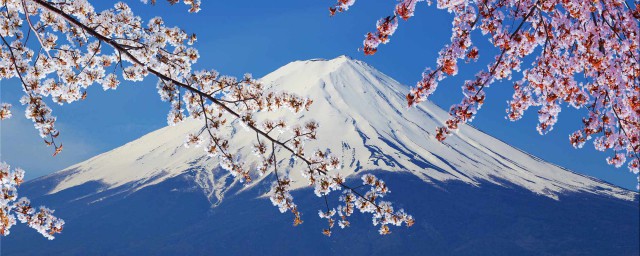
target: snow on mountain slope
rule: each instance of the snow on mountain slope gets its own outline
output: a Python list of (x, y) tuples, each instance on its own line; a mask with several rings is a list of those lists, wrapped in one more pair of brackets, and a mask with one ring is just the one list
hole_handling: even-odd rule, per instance
[[(424, 102), (416, 108), (407, 109), (405, 99), (408, 88), (363, 62), (342, 56), (332, 60), (318, 59), (292, 62), (265, 76), (260, 80), (278, 90), (285, 90), (314, 98), (314, 104), (302, 119), (313, 118), (321, 124), (318, 132), (319, 140), (311, 143), (310, 147), (330, 148), (331, 152), (342, 157), (343, 168), (338, 172), (348, 176), (360, 170), (379, 170), (397, 172), (410, 172), (426, 182), (458, 180), (476, 186), (488, 182), (504, 186), (518, 186), (539, 194), (556, 199), (563, 193), (580, 192), (609, 196), (632, 201), (638, 194), (586, 176), (577, 174), (523, 152), (469, 126), (463, 126), (458, 133), (441, 143), (434, 138), (433, 131), (448, 117), (446, 112), (430, 102)], [(55, 178), (60, 181), (50, 194), (92, 181), (102, 182), (105, 190), (127, 185), (134, 190), (177, 176), (188, 170), (197, 170), (196, 181), (212, 201), (222, 201), (226, 190), (236, 183), (229, 174), (217, 167), (217, 161), (206, 157), (202, 149), (182, 147), (186, 134), (197, 130), (203, 125), (198, 121), (191, 120), (176, 126), (163, 128), (142, 137), (123, 146), (43, 178)], [(233, 144), (244, 146), (238, 149), (249, 161), (252, 156), (249, 149), (254, 135), (235, 125), (229, 132), (239, 134)], [(297, 171), (290, 171), (293, 181), (302, 181)], [(304, 182), (296, 182), (296, 187), (305, 186)]]

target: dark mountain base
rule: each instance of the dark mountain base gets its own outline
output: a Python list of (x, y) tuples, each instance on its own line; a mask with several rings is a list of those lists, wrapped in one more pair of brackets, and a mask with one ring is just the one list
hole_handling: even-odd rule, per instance
[[(44, 203), (57, 210), (56, 214), (67, 222), (65, 231), (53, 241), (48, 241), (23, 225), (15, 226), (10, 236), (2, 239), (2, 255), (301, 255), (379, 255), (383, 254), (398, 255), (639, 255), (639, 213), (638, 200), (630, 202), (586, 194), (567, 194), (557, 201), (517, 188), (507, 188), (486, 184), (479, 188), (456, 182), (428, 185), (412, 175), (380, 173), (392, 190), (389, 200), (396, 202), (396, 207), (403, 207), (416, 218), (417, 222), (412, 228), (394, 227), (390, 236), (380, 236), (368, 217), (359, 214), (352, 218), (352, 227), (341, 231), (337, 225), (330, 239), (320, 233), (327, 223), (318, 218), (317, 211), (324, 208), (324, 200), (317, 199), (310, 190), (296, 192), (294, 196), (303, 211), (304, 224), (293, 228), (291, 214), (280, 214), (267, 199), (256, 199), (257, 195), (266, 191), (267, 187), (259, 187), (235, 196), (228, 195), (218, 207), (212, 209), (207, 200), (192, 181), (192, 175), (184, 175), (128, 195), (107, 191), (69, 202), (77, 197), (97, 188), (101, 184), (89, 184), (70, 189), (56, 195), (39, 197), (48, 186), (37, 182), (26, 184), (23, 194), (34, 198), (35, 203)], [(112, 196), (97, 201), (108, 194)]]

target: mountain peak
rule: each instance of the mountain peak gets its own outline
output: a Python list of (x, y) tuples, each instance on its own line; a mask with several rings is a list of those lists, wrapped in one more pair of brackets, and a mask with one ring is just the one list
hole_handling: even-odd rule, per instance
[[(408, 88), (389, 77), (363, 61), (357, 60), (345, 55), (341, 55), (333, 59), (313, 59), (301, 61), (295, 61), (287, 64), (262, 78), (261, 81), (272, 86), (277, 90), (284, 90), (312, 97), (317, 94), (323, 94), (328, 88), (325, 86), (331, 86), (338, 92), (345, 92), (345, 90), (351, 90), (349, 100), (355, 100), (359, 98), (363, 101), (369, 101), (367, 92), (379, 94), (398, 95), (404, 100), (404, 96)], [(399, 105), (404, 108), (405, 102)]]
[(356, 60), (351, 57), (346, 55), (341, 55), (331, 59), (319, 58), (315, 58), (307, 60), (303, 60), (293, 61), (296, 62), (336, 62), (343, 61)]
[(355, 61), (355, 59), (347, 55), (341, 55), (337, 57), (332, 60), (333, 61), (339, 60), (348, 61)]
[[(299, 60), (291, 62), (287, 64), (279, 69), (292, 69), (301, 68), (306, 66), (307, 68), (312, 67), (316, 71), (328, 69), (332, 69), (334, 71), (344, 68), (362, 66), (365, 70), (368, 69), (376, 70), (372, 67), (366, 63), (360, 60), (358, 60), (346, 55), (341, 55), (331, 59), (320, 58), (316, 58), (305, 60)], [(278, 73), (277, 70), (272, 73)]]

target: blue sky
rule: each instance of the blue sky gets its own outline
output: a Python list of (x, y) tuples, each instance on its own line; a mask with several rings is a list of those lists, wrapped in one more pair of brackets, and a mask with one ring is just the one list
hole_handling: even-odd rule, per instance
[[(316, 58), (332, 58), (345, 54), (364, 61), (404, 84), (413, 86), (426, 66), (434, 67), (439, 49), (449, 41), (452, 17), (445, 11), (421, 4), (417, 7), (417, 16), (407, 22), (403, 22), (389, 44), (382, 46), (375, 56), (365, 56), (358, 51), (365, 33), (374, 29), (376, 20), (391, 13), (394, 1), (358, 1), (349, 12), (329, 17), (327, 8), (336, 2), (332, 0), (301, 1), (297, 0), (252, 1), (203, 1), (203, 10), (196, 14), (187, 14), (187, 7), (181, 4), (170, 8), (163, 0), (156, 6), (145, 6), (136, 0), (124, 1), (130, 4), (135, 13), (147, 20), (155, 16), (162, 16), (167, 24), (179, 26), (189, 33), (196, 33), (199, 39), (196, 45), (202, 56), (196, 68), (215, 69), (224, 74), (239, 76), (248, 72), (259, 78), (292, 61)], [(156, 91), (154, 77), (148, 77), (144, 82), (124, 83), (118, 90), (105, 92), (97, 84), (88, 90), (88, 100), (54, 108), (65, 149), (61, 156), (51, 157), (52, 149), (46, 148), (29, 121), (25, 119), (18, 100), (21, 93), (17, 80), (1, 81), (0, 93), (1, 101), (12, 103), (15, 108), (14, 118), (1, 123), (0, 132), (2, 160), (27, 169), (29, 179), (52, 172), (124, 144), (145, 134), (166, 125), (166, 116), (169, 106), (161, 101)], [(550, 134), (541, 137), (535, 129), (537, 119), (536, 110), (530, 110), (522, 121), (512, 122), (504, 119), (506, 104), (512, 93), (512, 81), (493, 84), (487, 91), (487, 100), (472, 125), (512, 145), (551, 162), (578, 172), (593, 176), (626, 188), (636, 188), (636, 177), (625, 168), (617, 169), (604, 163), (607, 155), (594, 150), (590, 142), (581, 150), (572, 149), (567, 136), (580, 127), (583, 112), (567, 107), (563, 108), (558, 124)], [(485, 67), (497, 51), (489, 46), (485, 37), (478, 33), (473, 35), (473, 39), (480, 48), (480, 61), (462, 65), (458, 76), (444, 80), (430, 99), (445, 109), (462, 98), (460, 87), (465, 79), (471, 79), (476, 72)], [(98, 11), (108, 7), (110, 1), (94, 1)]]

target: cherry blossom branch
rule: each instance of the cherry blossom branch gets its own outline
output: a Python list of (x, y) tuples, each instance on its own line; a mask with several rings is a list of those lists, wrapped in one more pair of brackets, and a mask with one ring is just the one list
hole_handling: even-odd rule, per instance
[[(452, 106), (447, 126), (437, 128), (436, 138), (442, 140), (453, 131), (458, 130), (459, 123), (471, 121), (485, 100), (483, 88), (497, 80), (510, 79), (517, 72), (524, 76), (514, 84), (514, 91), (507, 110), (507, 118), (512, 121), (519, 120), (527, 109), (539, 106), (537, 130), (541, 135), (551, 131), (558, 118), (562, 103), (578, 109), (588, 106), (587, 102), (594, 102), (596, 111), (589, 111), (588, 118), (583, 119), (584, 128), (568, 136), (572, 145), (579, 147), (594, 134), (590, 131), (598, 130), (601, 124), (603, 133), (594, 137), (594, 146), (601, 151), (612, 149), (617, 157), (606, 160), (618, 168), (626, 161), (624, 156), (634, 156), (628, 163), (629, 171), (640, 174), (640, 162), (636, 157), (640, 140), (640, 128), (635, 124), (640, 123), (640, 70), (639, 57), (640, 41), (636, 40), (640, 32), (640, 4), (631, 5), (626, 2), (608, 1), (595, 1), (587, 3), (573, 0), (564, 1), (546, 0), (490, 0), (480, 1), (462, 0), (458, 1), (436, 0), (437, 8), (453, 13), (451, 44), (444, 47), (440, 52), (435, 72), (428, 68), (422, 73), (422, 78), (407, 96), (408, 105), (413, 106), (426, 99), (434, 92), (440, 80), (457, 74), (457, 60), (463, 58), (474, 60), (478, 57), (478, 50), (472, 47), (467, 35), (478, 27), (481, 31), (501, 53), (486, 71), (479, 72), (475, 80), (466, 82), (462, 87), (464, 97), (461, 103)], [(364, 42), (365, 54), (375, 53), (379, 44), (387, 43), (389, 37), (397, 29), (397, 20), (390, 16), (377, 21), (377, 33), (368, 33)], [(410, 17), (414, 15), (415, 3), (421, 1), (401, 0), (396, 6), (393, 17)], [(356, 2), (339, 0), (331, 10), (331, 14), (345, 11)], [(599, 97), (604, 91), (611, 91), (609, 102), (615, 102), (615, 106), (608, 109)], [(515, 21), (523, 18), (513, 34), (504, 20)], [(527, 56), (536, 56), (530, 67), (520, 67)], [(598, 114), (612, 121), (614, 117), (618, 122), (598, 122)], [(538, 19), (530, 19), (537, 9)], [(430, 6), (432, 1), (424, 1)], [(585, 80), (593, 82), (579, 82)]]
[(24, 197), (18, 199), (17, 189), (24, 180), (24, 170), (17, 168), (12, 171), (9, 165), (0, 161), (0, 236), (6, 236), (10, 234), (10, 229), (18, 222), (25, 223), (30, 227), (34, 229), (48, 239), (53, 240), (55, 234), (63, 232), (64, 221), (58, 218), (53, 215), (54, 211), (42, 206), (37, 210), (31, 205), (30, 200)]
[[(123, 54), (134, 63), (143, 66), (147, 66), (143, 63), (120, 44), (116, 43), (114, 40), (107, 38), (75, 19), (69, 15), (54, 7), (45, 1), (41, 0), (28, 0), (34, 2), (46, 9), (57, 14), (63, 18), (68, 22), (80, 28), (101, 41), (111, 46), (119, 52)], [(237, 118), (241, 118), (240, 114), (230, 108), (219, 100), (180, 81), (178, 81), (168, 76), (157, 71), (150, 67), (146, 67), (146, 70), (155, 75), (162, 80), (169, 81), (193, 93), (195, 93), (206, 98)], [(303, 161), (308, 164), (313, 164), (312, 163), (285, 144), (272, 137), (263, 131), (252, 125), (247, 126), (267, 139), (279, 145)]]
[[(49, 116), (50, 112), (43, 101), (41, 97), (33, 95), (32, 91), (28, 88), (24, 78), (16, 62), (17, 58), (13, 51), (12, 47), (6, 40), (4, 36), (0, 35), (0, 38), (5, 46), (7, 47), (11, 56), (11, 62), (29, 99), (26, 101), (30, 107), (26, 110), (30, 112), (29, 117), (36, 122), (36, 125), (45, 126), (53, 126), (47, 123), (52, 123), (56, 120)], [(44, 138), (49, 137), (49, 141), (45, 140), (46, 145), (54, 145), (54, 152), (53, 156), (55, 156), (61, 152), (63, 148), (63, 144), (57, 145), (54, 139), (60, 134), (55, 129), (49, 128), (40, 128), (40, 135)]]

